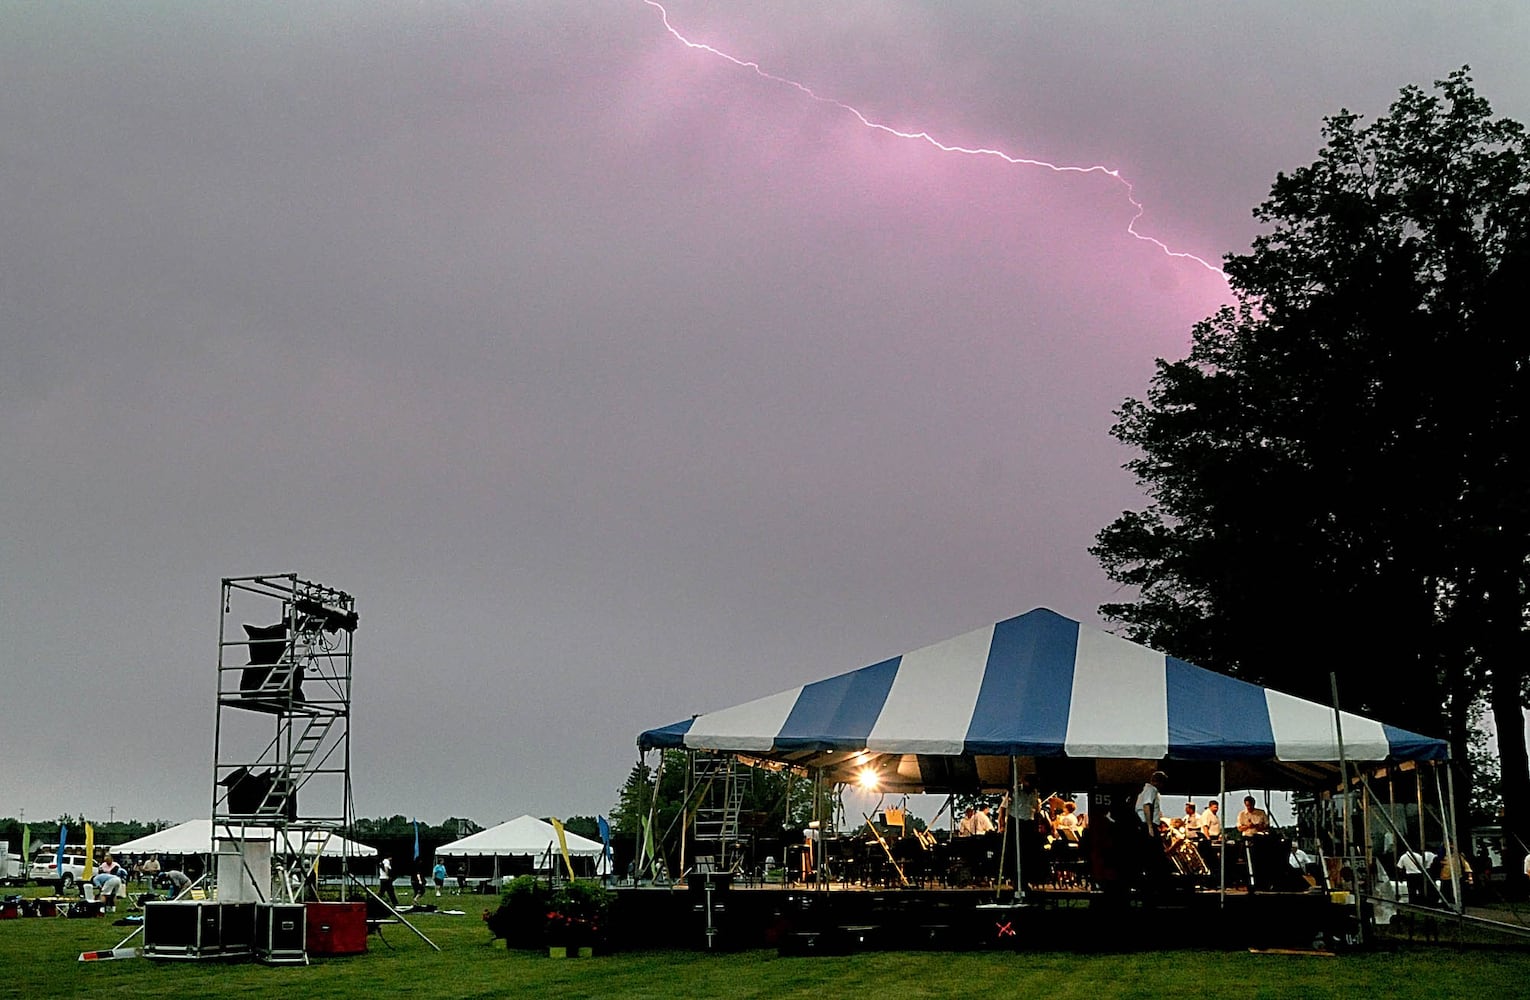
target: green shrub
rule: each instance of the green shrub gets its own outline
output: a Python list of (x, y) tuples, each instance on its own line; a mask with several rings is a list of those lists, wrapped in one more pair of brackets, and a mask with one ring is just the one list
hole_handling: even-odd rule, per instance
[(545, 935), (547, 943), (579, 946), (603, 943), (613, 892), (597, 882), (576, 880), (559, 886), (553, 893), (546, 917)]
[(498, 909), (491, 913), (486, 912), (484, 918), (491, 933), (497, 938), (503, 938), (509, 948), (539, 948), (544, 946), (547, 915), (552, 906), (553, 892), (551, 886), (527, 874), (503, 884)]

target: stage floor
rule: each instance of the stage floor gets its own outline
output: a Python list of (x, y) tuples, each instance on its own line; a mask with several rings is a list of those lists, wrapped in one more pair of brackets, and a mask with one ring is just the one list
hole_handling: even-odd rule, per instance
[(1022, 905), (1016, 905), (1012, 890), (987, 888), (889, 888), (837, 883), (813, 887), (777, 884), (737, 885), (694, 877), (688, 883), (617, 887), (610, 931), (613, 948), (751, 949), (778, 948), (783, 954), (886, 949), (1156, 950), (1178, 948), (1306, 948), (1350, 934), (1356, 907), (1334, 905), (1325, 892), (1253, 892), (1167, 887), (1158, 891), (1109, 895), (1076, 887), (1028, 890)]

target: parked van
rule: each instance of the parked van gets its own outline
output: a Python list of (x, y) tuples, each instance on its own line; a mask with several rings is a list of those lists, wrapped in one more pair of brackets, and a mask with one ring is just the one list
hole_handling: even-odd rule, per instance
[(26, 876), (40, 884), (53, 883), (60, 892), (67, 890), (83, 879), (86, 858), (83, 846), (65, 845), (62, 868), (58, 864), (58, 845), (52, 844), (36, 848)]
[(18, 854), (11, 852), (8, 842), (0, 852), (0, 884), (26, 884), (25, 861)]

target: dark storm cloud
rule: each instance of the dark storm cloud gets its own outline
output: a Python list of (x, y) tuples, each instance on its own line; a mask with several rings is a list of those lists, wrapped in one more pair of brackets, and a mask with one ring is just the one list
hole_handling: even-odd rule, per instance
[[(1084, 551), (1097, 528), (1138, 499), (1107, 433), (1114, 409), (1221, 299), (1218, 279), (1126, 236), (1131, 209), (1119, 184), (952, 157), (860, 128), (843, 114), (677, 43), (642, 2), (593, 4), (4, 5), (0, 49), (0, 175), (6, 254), (0, 273), (0, 500), (7, 764), (0, 777), (0, 813), (197, 817), (209, 804), (219, 578), (291, 570), (357, 595), (356, 804), (361, 814), (467, 815), (488, 823), (525, 812), (590, 813), (610, 807), (640, 730), (866, 663), (1041, 604), (1084, 619), (1115, 594)], [(896, 123), (1066, 163), (1120, 166), (1148, 208), (1145, 231), (1208, 258), (1247, 244), (1250, 211), (1277, 171), (1311, 160), (1322, 116), (1344, 106), (1375, 115), (1405, 83), (1427, 83), (1467, 61), (1500, 113), (1526, 118), (1518, 6), (1167, 6), (1114, 5), (1030, 14), (1015, 5), (675, 5), (673, 22)]]

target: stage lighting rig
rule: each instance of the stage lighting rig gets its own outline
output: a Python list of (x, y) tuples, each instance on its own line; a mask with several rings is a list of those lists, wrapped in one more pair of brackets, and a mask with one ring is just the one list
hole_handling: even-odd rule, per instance
[(343, 629), (347, 633), (355, 632), (360, 618), (355, 610), (326, 604), (311, 598), (304, 597), (296, 600), (294, 604), (294, 610), (306, 618), (301, 620), (309, 627), (316, 627), (332, 634)]

